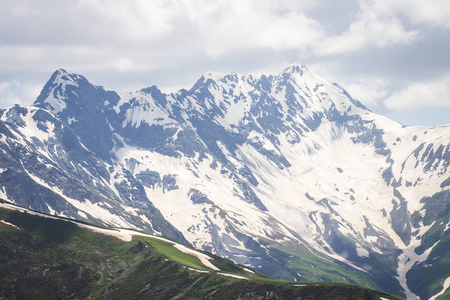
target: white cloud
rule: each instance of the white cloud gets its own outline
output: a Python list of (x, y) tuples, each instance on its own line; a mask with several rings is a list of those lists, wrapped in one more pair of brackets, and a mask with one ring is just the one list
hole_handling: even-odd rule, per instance
[(400, 20), (394, 16), (380, 14), (369, 5), (362, 4), (356, 20), (350, 25), (347, 30), (341, 34), (329, 37), (319, 44), (315, 51), (320, 55), (325, 55), (346, 53), (361, 50), (367, 47), (379, 47), (381, 48), (398, 44), (403, 44), (412, 42), (418, 35), (418, 31), (410, 31), (406, 30)]
[(402, 12), (408, 15), (412, 21), (417, 23), (421, 22), (428, 23), (432, 25), (441, 27), (450, 28), (450, 2), (445, 0), (429, 0), (425, 1), (421, 0), (415, 0), (412, 4), (407, 1), (402, 2), (406, 2), (403, 8)]
[(281, 17), (272, 15), (270, 20), (262, 33), (260, 42), (261, 46), (265, 46), (274, 49), (297, 49), (302, 51), (300, 52), (306, 52), (308, 48), (317, 43), (325, 36), (325, 32), (322, 29), (320, 24), (302, 14), (289, 14), (286, 16)]
[[(55, 62), (64, 67), (57, 55), (62, 50), (67, 61), (75, 62), (77, 66), (85, 64), (91, 68), (111, 67), (121, 72), (131, 70), (154, 69), (163, 65), (171, 66), (192, 61), (192, 57), (216, 60), (239, 51), (259, 51), (263, 49), (274, 51), (296, 51), (300, 57), (320, 55), (326, 56), (364, 50), (369, 47), (384, 47), (412, 42), (418, 35), (418, 31), (406, 30), (398, 16), (407, 12), (405, 1), (377, 0), (359, 0), (360, 7), (356, 18), (343, 33), (334, 35), (326, 31), (320, 23), (307, 14), (312, 9), (327, 5), (327, 1), (258, 0), (157, 0), (153, 1), (139, 0), (77, 0), (66, 2), (51, 0), (41, 1), (18, 0), (10, 1), (0, 14), (0, 28), (9, 28), (0, 32), (0, 44), (11, 49), (9, 56), (1, 55), (0, 64), (15, 62), (16, 67), (26, 64), (38, 67), (49, 66), (43, 62), (56, 55)], [(413, 18), (426, 20), (436, 16), (437, 8), (428, 13)], [(414, 0), (417, 5), (411, 5), (412, 11), (422, 12), (420, 1)], [(18, 53), (24, 53), (20, 59)]]
[(345, 85), (345, 88), (353, 98), (358, 99), (362, 103), (367, 106), (372, 108), (377, 107), (382, 100), (386, 97), (388, 93), (387, 84), (383, 79), (379, 78), (365, 78), (367, 79), (362, 79), (357, 82), (350, 83)]
[(416, 110), (424, 108), (439, 108), (450, 107), (450, 78), (445, 78), (435, 82), (422, 83), (422, 82), (412, 84), (388, 97), (384, 102), (385, 107), (391, 110)]
[(0, 82), (0, 107), (7, 107), (11, 106), (15, 104), (22, 104), (21, 100), (16, 93), (15, 90), (17, 90), (17, 85), (16, 83), (8, 82)]
[(445, 0), (398, 0), (394, 1), (390, 0), (362, 0), (361, 5), (366, 7), (375, 13), (386, 16), (392, 16), (394, 15), (407, 17), (412, 22), (417, 24), (422, 23), (428, 24), (439, 27), (450, 28), (450, 2)]
[(40, 92), (43, 86), (37, 85), (33, 85), (27, 84), (23, 85), (16, 81), (7, 81), (3, 82), (0, 82), (0, 108), (12, 106), (16, 104), (30, 104), (36, 99)]
[(266, 48), (278, 50), (293, 49), (306, 49), (318, 41), (324, 33), (319, 23), (306, 16), (303, 11), (312, 5), (305, 2), (285, 1), (262, 1), (223, 0), (214, 2), (206, 1), (184, 1), (188, 11), (186, 23), (192, 26), (191, 39), (187, 41), (187, 48), (197, 49), (199, 43), (202, 49), (198, 49), (211, 57), (219, 57), (243, 49), (255, 49)]
[(190, 61), (195, 56), (215, 59), (241, 50), (266, 49), (280, 50), (291, 49), (307, 49), (317, 42), (324, 34), (319, 23), (305, 15), (304, 11), (313, 6), (310, 1), (236, 0), (220, 0), (212, 2), (205, 0), (161, 0), (151, 1), (137, 0), (133, 1), (121, 0), (81, 0), (69, 2), (19, 0), (13, 1), (0, 12), (0, 28), (9, 28), (0, 32), (0, 47), (3, 46), (0, 63), (14, 64), (15, 68), (25, 65), (30, 66), (49, 66), (43, 62), (54, 57), (57, 62), (62, 51), (67, 61), (88, 62), (88, 66), (101, 68), (105, 65), (114, 65), (120, 71), (155, 67), (163, 62), (167, 65)]
[(329, 55), (340, 54), (363, 50), (368, 47), (377, 47), (381, 48), (410, 43), (415, 41), (420, 36), (422, 28), (416, 26), (414, 29), (408, 29), (403, 20), (407, 19), (414, 24), (425, 24), (440, 27), (446, 29), (450, 29), (450, 2), (441, 0), (431, 0), (427, 1), (419, 0), (400, 0), (396, 1), (388, 0), (359, 0), (359, 11), (355, 21), (348, 25), (348, 29), (341, 33), (336, 35), (331, 35), (326, 38), (314, 48), (315, 53), (322, 55)]

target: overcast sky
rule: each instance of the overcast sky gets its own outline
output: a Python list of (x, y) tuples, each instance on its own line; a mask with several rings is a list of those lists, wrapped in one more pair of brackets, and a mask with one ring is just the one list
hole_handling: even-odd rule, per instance
[(450, 0), (298, 0), (84, 0), (0, 0), (0, 108), (18, 104), (32, 104), (51, 75), (58, 68), (83, 75), (95, 84), (128, 91), (156, 85), (165, 93), (191, 87), (202, 74), (208, 71), (220, 72), (277, 74), (293, 63), (302, 62), (314, 73), (331, 82), (336, 82), (373, 111), (380, 113), (406, 125), (437, 125), (450, 123)]

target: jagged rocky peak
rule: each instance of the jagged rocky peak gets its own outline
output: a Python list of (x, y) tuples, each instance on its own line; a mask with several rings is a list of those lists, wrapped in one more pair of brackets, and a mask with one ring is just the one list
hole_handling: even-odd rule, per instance
[(25, 121), (24, 121), (22, 117), (26, 115), (28, 111), (26, 107), (18, 105), (14, 106), (10, 108), (0, 110), (0, 121), (1, 121), (12, 124), (19, 127), (25, 127), (26, 125)]
[(54, 72), (51, 76), (49, 80), (49, 82), (50, 82), (56, 85), (58, 84), (65, 83), (65, 81), (70, 81), (74, 82), (72, 78), (70, 77), (75, 76), (81, 76), (79, 75), (71, 74), (64, 69), (62, 68), (55, 70)]
[(77, 74), (69, 73), (63, 69), (57, 69), (52, 75), (43, 88), (34, 105), (48, 110), (56, 114), (67, 108), (66, 100), (70, 99), (74, 96), (78, 97), (75, 91), (90, 84), (85, 77)]
[(252, 80), (260, 78), (263, 75), (259, 74), (254, 74), (248, 73), (250, 74), (232, 73), (223, 73), (208, 71), (203, 74), (201, 78), (205, 81), (209, 79), (213, 80), (214, 81), (221, 81), (225, 83), (237, 83), (240, 81)]
[(60, 68), (53, 73), (50, 78), (46, 85), (43, 89), (42, 92), (46, 91), (48, 86), (54, 87), (61, 86), (62, 90), (65, 91), (65, 87), (68, 85), (74, 86), (75, 87), (79, 87), (79, 82), (82, 81), (87, 81), (87, 80), (84, 76), (77, 74), (67, 72), (65, 69)]
[[(0, 122), (2, 122), (4, 126), (0, 131), (0, 135), (5, 134), (12, 138), (14, 136), (9, 134), (11, 129), (26, 139), (30, 139), (37, 143), (47, 140), (54, 137), (54, 131), (62, 126), (60, 122), (47, 110), (31, 106), (14, 105), (16, 106), (0, 110)], [(10, 128), (7, 131), (6, 128)]]
[(204, 89), (213, 90), (224, 90), (225, 93), (231, 93), (230, 90), (233, 90), (238, 93), (248, 91), (263, 91), (270, 92), (273, 86), (273, 81), (274, 77), (273, 75), (258, 73), (250, 73), (246, 74), (242, 73), (229, 73), (205, 72), (190, 90), (191, 92), (200, 91)]
[(56, 80), (58, 79), (71, 80), (71, 77), (76, 78), (78, 78), (82, 76), (77, 74), (67, 72), (65, 69), (61, 68), (59, 69), (57, 69), (53, 74), (51, 78), (52, 78), (54, 82)]
[(309, 73), (309, 69), (306, 66), (306, 65), (301, 62), (298, 62), (286, 68), (281, 72), (284, 73), (301, 73), (305, 71), (308, 71)]
[(314, 93), (322, 86), (332, 87), (331, 83), (318, 76), (313, 73), (302, 63), (296, 63), (281, 71), (275, 78), (275, 85), (279, 86), (283, 86), (291, 84), (304, 88), (307, 87), (306, 90), (310, 89), (314, 89)]
[[(234, 86), (241, 84), (250, 83), (256, 83), (260, 81), (270, 80), (275, 77), (272, 75), (259, 73), (255, 74), (249, 73), (250, 74), (232, 73), (223, 73), (208, 71), (203, 74), (200, 78), (194, 85), (191, 90), (195, 90), (205, 85), (224, 83), (229, 85)], [(277, 77), (283, 77), (283, 75), (292, 75), (297, 74), (302, 75), (306, 72), (310, 73), (307, 67), (302, 63), (298, 62), (284, 69)]]
[[(187, 92), (197, 94), (207, 90), (212, 95), (205, 95), (217, 98), (216, 101), (220, 101), (222, 96), (227, 95), (232, 95), (242, 98), (243, 96), (255, 100), (263, 93), (272, 93), (275, 87), (280, 92), (280, 86), (290, 86), (295, 85), (307, 91), (313, 89), (317, 90), (320, 86), (326, 85), (332, 88), (331, 84), (312, 74), (303, 63), (296, 63), (282, 71), (279, 75), (249, 74), (206, 72), (193, 86), (189, 91), (181, 90), (172, 97), (185, 97)], [(90, 91), (88, 96), (90, 103), (94, 97), (101, 104), (109, 107), (118, 103), (118, 98), (130, 98), (128, 99), (122, 99), (121, 104), (133, 99), (134, 95), (140, 92), (146, 94), (151, 98), (161, 105), (166, 106), (168, 95), (163, 93), (155, 86), (144, 88), (137, 92), (125, 93), (120, 92), (93, 85), (84, 77), (80, 75), (68, 72), (63, 69), (59, 69), (54, 72), (49, 80), (44, 87), (34, 104), (37, 106), (47, 109), (57, 114), (66, 108), (68, 101), (83, 103), (87, 101), (75, 101), (76, 98), (82, 98), (79, 91), (84, 90), (89, 87)], [(96, 94), (101, 94), (99, 98)]]
[(229, 74), (214, 72), (209, 71), (203, 74), (197, 81), (189, 91), (194, 92), (205, 88), (210, 89), (215, 89), (219, 88), (219, 85), (223, 86), (225, 84), (229, 84), (235, 86), (241, 81), (246, 80), (246, 75), (236, 74)]
[(167, 95), (161, 91), (157, 86), (153, 85), (152, 86), (145, 88), (141, 89), (140, 91), (146, 94), (148, 94), (152, 96), (154, 98), (159, 98)]

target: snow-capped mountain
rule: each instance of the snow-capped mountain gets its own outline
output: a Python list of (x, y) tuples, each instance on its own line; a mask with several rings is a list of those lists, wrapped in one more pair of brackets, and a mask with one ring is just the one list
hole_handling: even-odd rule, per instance
[[(272, 277), (296, 280), (329, 280), (355, 283), (414, 298), (426, 299), (445, 291), (450, 286), (450, 268), (445, 268), (448, 259), (450, 172), (450, 125), (432, 128), (404, 126), (371, 112), (338, 85), (329, 83), (311, 73), (304, 65), (295, 64), (276, 76), (205, 73), (190, 90), (165, 95), (154, 86), (134, 92), (122, 92), (94, 85), (82, 76), (59, 70), (54, 73), (31, 108), (18, 106), (0, 111), (0, 197), (37, 210), (98, 223), (144, 230), (163, 234), (179, 240), (186, 240), (196, 247), (250, 266)], [(432, 276), (421, 279), (420, 272), (429, 272)]]

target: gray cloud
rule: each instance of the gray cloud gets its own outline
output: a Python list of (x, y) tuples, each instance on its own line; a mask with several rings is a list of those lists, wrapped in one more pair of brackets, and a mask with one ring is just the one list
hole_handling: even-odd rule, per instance
[(318, 1), (318, 4), (312, 9), (306, 12), (306, 14), (319, 22), (323, 27), (326, 31), (332, 34), (338, 34), (344, 32), (349, 26), (352, 23), (356, 20), (358, 14), (359, 8), (358, 0), (343, 0), (339, 1)]
[[(24, 0), (3, 0), (0, 16), (0, 107), (10, 106), (13, 102), (31, 104), (40, 88), (55, 69), (62, 67), (69, 71), (83, 74), (94, 83), (125, 90), (133, 90), (155, 84), (165, 92), (189, 87), (206, 71), (275, 74), (294, 62), (302, 61), (320, 76), (346, 87), (371, 108), (407, 124), (430, 124), (433, 118), (415, 114), (411, 100), (398, 98), (403, 97), (413, 98), (407, 93), (422, 84), (443, 83), (450, 75), (450, 6), (437, 0), (424, 1), (358, 0), (331, 1), (257, 0), (179, 1), (171, 0), (151, 1), (99, 0), (95, 1), (81, 0), (66, 2), (51, 0), (38, 1)], [(429, 93), (430, 101), (422, 103), (420, 107), (433, 103), (446, 103), (445, 94)], [(438, 122), (450, 123), (443, 117)], [(395, 106), (389, 105), (396, 96)]]

